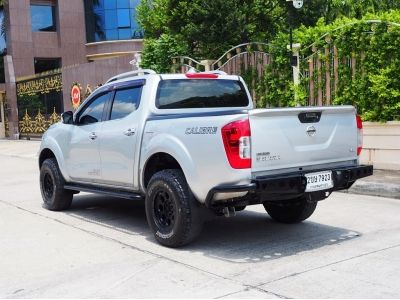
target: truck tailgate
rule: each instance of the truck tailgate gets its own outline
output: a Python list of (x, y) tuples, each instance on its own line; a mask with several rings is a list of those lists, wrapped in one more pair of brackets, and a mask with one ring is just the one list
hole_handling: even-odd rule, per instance
[(249, 112), (249, 118), (251, 131), (252, 157), (252, 173), (256, 175), (264, 175), (280, 173), (287, 170), (317, 169), (320, 164), (326, 166), (340, 164), (347, 162), (357, 162), (357, 129), (355, 108), (351, 106), (336, 106), (334, 107), (306, 107), (275, 109), (256, 109)]

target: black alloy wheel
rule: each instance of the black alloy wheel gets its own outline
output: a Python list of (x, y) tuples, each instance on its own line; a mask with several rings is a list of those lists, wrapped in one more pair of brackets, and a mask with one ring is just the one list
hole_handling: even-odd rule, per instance
[(44, 176), (43, 185), (43, 191), (47, 199), (51, 199), (53, 197), (54, 191), (54, 182), (52, 177), (50, 173), (46, 172)]
[(154, 203), (154, 211), (155, 221), (157, 225), (160, 229), (164, 229), (163, 231), (167, 232), (171, 230), (174, 226), (175, 222), (176, 208), (171, 196), (167, 190), (161, 189), (156, 193)]

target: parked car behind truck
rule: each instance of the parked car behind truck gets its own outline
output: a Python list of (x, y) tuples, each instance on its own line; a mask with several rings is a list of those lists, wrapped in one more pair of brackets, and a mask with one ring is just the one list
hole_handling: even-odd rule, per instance
[(83, 191), (145, 201), (147, 221), (157, 241), (166, 246), (179, 247), (192, 241), (200, 232), (207, 212), (229, 216), (249, 205), (262, 204), (269, 215), (276, 221), (287, 223), (301, 222), (311, 216), (320, 200), (327, 198), (333, 191), (347, 189), (358, 179), (372, 174), (373, 167), (358, 164), (362, 145), (362, 123), (353, 106), (305, 107), (269, 109), (255, 109), (246, 85), (241, 77), (218, 73), (157, 74), (150, 70), (140, 70), (115, 76), (86, 99), (75, 113), (67, 112), (62, 115), (62, 121), (52, 126), (43, 136), (39, 154), (40, 184), (45, 209), (64, 210), (70, 207), (74, 194)]

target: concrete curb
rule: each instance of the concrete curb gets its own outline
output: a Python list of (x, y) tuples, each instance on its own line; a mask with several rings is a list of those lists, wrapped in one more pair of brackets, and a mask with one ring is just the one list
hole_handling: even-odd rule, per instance
[(355, 184), (348, 190), (344, 191), (349, 193), (365, 195), (377, 196), (395, 199), (400, 199), (400, 171), (375, 169), (372, 176), (367, 177), (357, 180)]
[(387, 198), (400, 199), (400, 184), (386, 183), (373, 182), (369, 182), (358, 180), (349, 190), (344, 190), (341, 192), (348, 193), (366, 195), (383, 197)]

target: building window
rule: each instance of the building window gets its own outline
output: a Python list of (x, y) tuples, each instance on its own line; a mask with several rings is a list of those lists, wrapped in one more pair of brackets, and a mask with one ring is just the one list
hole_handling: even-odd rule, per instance
[(85, 16), (86, 22), (87, 42), (95, 42), (111, 40), (122, 40), (143, 38), (143, 32), (140, 28), (136, 20), (136, 8), (139, 4), (141, 0), (85, 0)]
[(4, 8), (0, 6), (0, 83), (5, 83), (5, 78), (4, 59), (4, 54), (5, 56), (7, 51), (6, 46), (6, 31), (5, 33), (6, 28), (4, 22), (5, 22), (4, 13)]
[(35, 58), (34, 61), (35, 74), (40, 73), (57, 69), (61, 67), (61, 59), (59, 58)]
[(56, 31), (55, 5), (51, 2), (48, 4), (43, 4), (43, 2), (32, 2), (31, 5), (31, 17), (32, 31), (38, 32), (43, 31), (52, 32)]
[(4, 23), (5, 22), (4, 9), (3, 7), (0, 7), (0, 55), (2, 55), (6, 54), (6, 31), (5, 33), (6, 27)]

